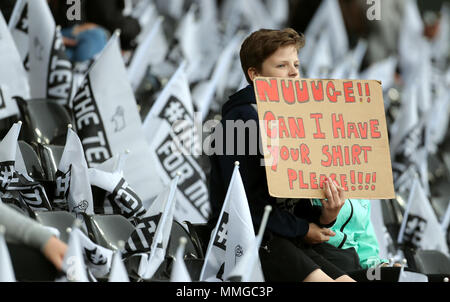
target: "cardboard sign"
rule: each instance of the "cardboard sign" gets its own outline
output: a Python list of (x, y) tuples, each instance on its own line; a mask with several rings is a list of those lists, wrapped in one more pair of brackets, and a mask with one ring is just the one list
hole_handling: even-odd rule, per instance
[(256, 78), (254, 84), (260, 123), (260, 132), (264, 154), (269, 192), (271, 196), (286, 198), (325, 198), (324, 183), (327, 176), (345, 189), (345, 198), (390, 199), (395, 196), (381, 83), (371, 80), (335, 80)]

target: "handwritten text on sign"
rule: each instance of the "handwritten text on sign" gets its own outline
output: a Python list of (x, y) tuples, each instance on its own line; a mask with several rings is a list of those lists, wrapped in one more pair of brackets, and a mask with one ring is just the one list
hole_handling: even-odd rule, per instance
[(345, 190), (347, 198), (387, 199), (394, 197), (393, 182), (383, 98), (381, 85), (378, 81), (356, 80), (325, 80), (257, 78), (254, 82), (259, 118), (261, 122), (261, 135), (265, 156), (266, 169), (270, 194), (277, 197), (290, 198), (321, 198), (325, 196), (323, 190), (325, 180), (328, 176)]

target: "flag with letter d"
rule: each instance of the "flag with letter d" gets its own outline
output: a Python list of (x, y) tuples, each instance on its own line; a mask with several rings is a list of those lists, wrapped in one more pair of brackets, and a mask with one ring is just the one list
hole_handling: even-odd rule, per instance
[(216, 226), (212, 233), (205, 258), (205, 260), (200, 277), (200, 281), (211, 281), (226, 280), (233, 269), (242, 259), (245, 254), (251, 251), (251, 247), (256, 239), (251, 216), (245, 191), (239, 171), (238, 163), (236, 164), (219, 218)]

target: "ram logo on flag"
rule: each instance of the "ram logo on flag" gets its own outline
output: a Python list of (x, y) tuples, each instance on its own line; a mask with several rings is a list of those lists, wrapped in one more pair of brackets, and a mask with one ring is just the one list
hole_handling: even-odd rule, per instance
[(192, 101), (188, 83), (184, 69), (185, 65), (183, 62), (163, 90), (148, 114), (143, 125), (147, 141), (150, 145), (152, 166), (157, 170), (152, 176), (151, 182), (157, 187), (162, 187), (170, 182), (179, 171), (181, 175), (178, 183), (177, 206), (175, 210), (175, 218), (179, 221), (189, 220), (193, 223), (203, 223), (208, 219), (210, 210), (209, 197), (205, 174), (200, 164), (201, 142), (199, 131), (201, 128), (195, 123)]

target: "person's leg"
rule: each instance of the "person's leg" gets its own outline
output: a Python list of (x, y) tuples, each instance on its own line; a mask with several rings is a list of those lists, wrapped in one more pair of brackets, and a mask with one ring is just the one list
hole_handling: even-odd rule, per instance
[(335, 279), (336, 282), (356, 282), (356, 281), (347, 275), (344, 275)]
[(81, 62), (89, 60), (93, 58), (97, 54), (101, 52), (107, 42), (107, 36), (105, 31), (101, 28), (93, 28), (95, 29), (90, 29), (82, 32), (77, 35), (77, 44), (74, 55), (73, 60), (76, 62)]
[(335, 280), (334, 280), (327, 275), (321, 270), (320, 269), (316, 269), (316, 270), (309, 274), (303, 281), (304, 282), (335, 282)]

